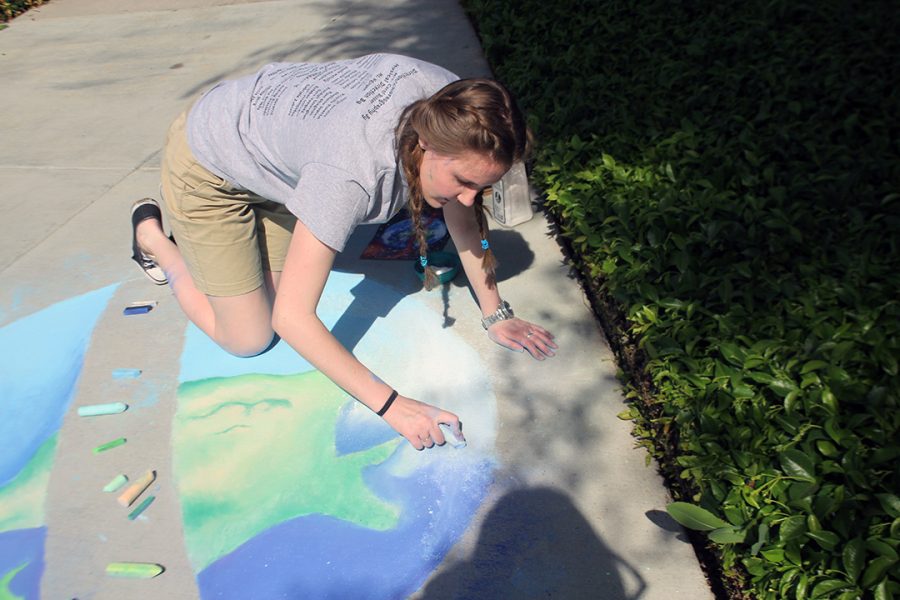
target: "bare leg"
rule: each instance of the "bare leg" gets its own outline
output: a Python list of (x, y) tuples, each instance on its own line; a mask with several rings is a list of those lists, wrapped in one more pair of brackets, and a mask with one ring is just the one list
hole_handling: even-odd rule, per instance
[(146, 219), (137, 226), (137, 241), (142, 250), (154, 256), (157, 263), (165, 273), (176, 299), (189, 319), (226, 351), (239, 356), (250, 356), (260, 353), (268, 347), (274, 336), (271, 324), (272, 304), (279, 277), (267, 277), (266, 285), (243, 295), (228, 297), (217, 297), (209, 296), (197, 289), (178, 248), (164, 233), (160, 222), (155, 219)]
[(266, 271), (264, 273), (267, 289), (269, 293), (270, 299), (274, 303), (275, 296), (280, 282), (281, 274), (280, 270), (276, 272)]

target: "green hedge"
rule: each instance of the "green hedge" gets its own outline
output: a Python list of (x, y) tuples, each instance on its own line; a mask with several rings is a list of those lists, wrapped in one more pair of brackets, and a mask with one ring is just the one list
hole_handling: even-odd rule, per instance
[[(628, 417), (634, 420), (639, 441), (683, 482), (670, 513), (685, 525), (709, 532), (726, 574), (755, 598), (900, 598), (900, 434), (898, 359), (900, 351), (900, 13), (895, 2), (789, 1), (704, 3), (549, 0), (464, 0), (497, 76), (515, 90), (541, 143), (533, 178), (593, 288), (619, 310), (644, 359), (640, 372), (630, 372)], [(649, 381), (652, 398), (640, 392)]]
[(0, 20), (4, 21), (8, 21), (31, 8), (43, 4), (45, 0), (0, 0)]

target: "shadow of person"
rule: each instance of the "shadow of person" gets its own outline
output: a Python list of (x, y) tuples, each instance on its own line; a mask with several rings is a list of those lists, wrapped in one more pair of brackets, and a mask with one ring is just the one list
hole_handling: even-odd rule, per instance
[[(637, 600), (647, 586), (637, 571), (612, 552), (597, 535), (567, 495), (552, 487), (518, 489), (503, 496), (486, 517), (471, 560), (453, 566), (432, 578), (425, 587), (421, 596), (423, 600), (465, 600), (485, 598), (525, 600), (533, 598), (552, 598), (612, 600)], [(634, 592), (628, 593), (619, 575), (624, 570), (628, 572)]]
[(403, 294), (392, 288), (381, 283), (373, 277), (367, 275), (355, 286), (350, 290), (353, 300), (332, 328), (331, 332), (351, 353), (372, 325), (376, 319), (386, 317), (389, 313), (403, 298)]
[[(334, 271), (363, 275), (363, 279), (351, 291), (353, 300), (332, 329), (332, 333), (351, 352), (373, 324), (377, 318), (385, 317), (405, 296), (421, 289), (421, 283), (413, 272), (414, 260), (367, 260), (359, 258), (361, 251), (371, 240), (377, 227), (371, 225), (362, 227), (352, 236), (346, 250), (336, 258)], [(527, 270), (534, 261), (535, 255), (521, 234), (512, 230), (495, 229), (491, 231), (491, 242), (498, 257), (497, 281), (501, 282)], [(474, 299), (474, 295), (464, 273), (460, 273), (451, 283), (437, 286), (434, 291), (441, 294), (443, 306), (443, 328), (452, 327), (456, 319), (449, 316), (449, 286), (468, 287)], [(451, 243), (449, 251), (456, 252)]]
[[(490, 243), (497, 259), (496, 276), (498, 283), (512, 278), (524, 272), (534, 263), (535, 255), (528, 243), (520, 233), (512, 230), (495, 228), (490, 230), (489, 235)], [(468, 284), (465, 276), (459, 276), (454, 280), (453, 285), (464, 286)]]

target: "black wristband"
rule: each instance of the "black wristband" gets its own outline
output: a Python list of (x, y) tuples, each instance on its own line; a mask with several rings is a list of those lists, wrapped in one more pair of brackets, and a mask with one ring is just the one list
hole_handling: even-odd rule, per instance
[(380, 417), (384, 415), (397, 397), (399, 393), (395, 390), (393, 390), (386, 402), (383, 406), (376, 414)]

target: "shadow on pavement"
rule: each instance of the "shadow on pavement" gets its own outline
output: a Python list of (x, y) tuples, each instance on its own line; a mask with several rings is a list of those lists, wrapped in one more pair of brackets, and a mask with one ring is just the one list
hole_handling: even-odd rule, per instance
[(386, 317), (405, 295), (400, 293), (385, 293), (386, 288), (373, 277), (365, 276), (362, 281), (351, 289), (353, 300), (332, 328), (332, 333), (344, 346), (348, 351), (352, 352), (376, 319)]
[(662, 529), (676, 534), (676, 539), (684, 543), (691, 543), (683, 528), (665, 511), (659, 510), (650, 510), (645, 513), (648, 519), (653, 523)]
[[(498, 262), (496, 269), (497, 282), (501, 282), (511, 279), (524, 272), (534, 263), (535, 255), (528, 243), (520, 233), (510, 230), (495, 228), (490, 231), (489, 236), (491, 245), (495, 250)], [(458, 279), (455, 281), (464, 281), (464, 279)]]
[(261, 47), (229, 67), (197, 83), (183, 93), (182, 98), (188, 100), (222, 80), (253, 72), (265, 64), (275, 62), (324, 62), (379, 52), (404, 54), (443, 66), (463, 77), (482, 76), (489, 74), (481, 54), (481, 49), (468, 21), (459, 18), (459, 6), (450, 0), (406, 0), (402, 3), (367, 0), (362, 1), (322, 2), (310, 4), (310, 12), (324, 16), (327, 25), (289, 41)]
[[(421, 283), (412, 273), (413, 260), (363, 260), (356, 257), (358, 250), (354, 245), (339, 256), (333, 269), (340, 272), (362, 274), (365, 278), (351, 290), (354, 300), (335, 325), (332, 332), (348, 350), (352, 351), (377, 318), (386, 316), (403, 297), (421, 290)], [(491, 233), (491, 241), (498, 257), (497, 280), (501, 282), (514, 277), (527, 270), (534, 263), (535, 255), (527, 242), (520, 233), (508, 230), (494, 229)], [(460, 273), (452, 283), (440, 286), (434, 293), (440, 293), (443, 301), (443, 328), (451, 327), (456, 320), (449, 316), (449, 286), (469, 287), (473, 298), (473, 294), (464, 273)], [(376, 228), (369, 225), (359, 238), (369, 240)], [(385, 294), (383, 286), (387, 286), (395, 293)]]
[[(598, 536), (568, 496), (559, 490), (547, 487), (517, 489), (502, 497), (486, 517), (471, 560), (456, 565), (434, 577), (426, 586), (421, 596), (422, 600), (458, 600), (476, 598), (523, 600), (533, 598), (594, 598), (600, 600), (638, 600), (647, 586), (636, 570), (613, 553)], [(627, 592), (620, 572), (629, 573), (629, 587), (637, 591)]]

